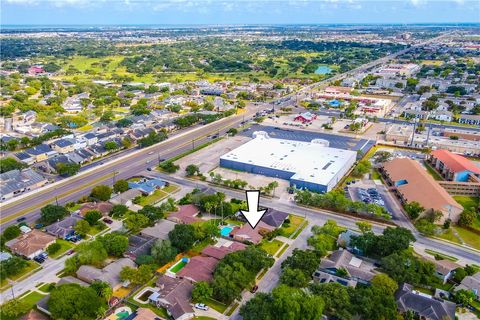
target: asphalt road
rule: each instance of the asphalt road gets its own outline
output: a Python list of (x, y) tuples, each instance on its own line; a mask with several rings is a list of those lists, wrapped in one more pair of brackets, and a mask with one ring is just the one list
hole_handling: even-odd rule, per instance
[[(60, 181), (55, 185), (47, 186), (10, 202), (5, 203), (0, 206), (2, 227), (14, 223), (19, 216), (26, 217), (28, 222), (34, 221), (38, 216), (40, 208), (50, 203), (64, 204), (71, 201), (77, 201), (81, 196), (88, 195), (93, 186), (101, 184), (112, 185), (116, 179), (125, 179), (135, 175), (149, 167), (154, 166), (158, 163), (158, 159), (168, 159), (191, 149), (193, 145), (197, 146), (211, 140), (206, 136), (217, 134), (225, 134), (229, 128), (239, 126), (242, 121), (250, 118), (256, 112), (249, 107), (245, 113), (222, 119), (218, 121), (183, 132), (171, 137), (162, 143), (124, 155), (109, 162), (90, 169), (70, 178)], [(14, 218), (8, 218), (13, 214)]]

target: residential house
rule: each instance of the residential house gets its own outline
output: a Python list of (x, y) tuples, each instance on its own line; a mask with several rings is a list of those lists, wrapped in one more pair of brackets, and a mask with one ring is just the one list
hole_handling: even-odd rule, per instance
[(98, 142), (98, 138), (97, 135), (91, 132), (89, 132), (82, 137), (85, 138), (88, 147), (89, 146), (96, 144)]
[(284, 222), (289, 216), (289, 214), (285, 212), (279, 211), (271, 208), (267, 210), (267, 211), (263, 216), (261, 220), (262, 221), (271, 226), (277, 228), (281, 227)]
[(460, 285), (456, 286), (453, 291), (457, 291), (462, 289), (472, 291), (475, 295), (477, 300), (480, 300), (480, 272), (478, 272), (471, 276), (467, 276), (461, 281)]
[(91, 284), (93, 281), (98, 280), (108, 282), (113, 290), (116, 290), (122, 286), (122, 282), (120, 278), (120, 273), (123, 268), (127, 266), (135, 269), (136, 265), (130, 258), (121, 258), (113, 262), (101, 269), (88, 265), (81, 265), (76, 274), (79, 279)]
[[(66, 284), (77, 284), (83, 287), (87, 287), (89, 284), (81, 280), (71, 276), (65, 276), (67, 277), (62, 277), (56, 285), (57, 286), (63, 285)], [(50, 293), (38, 301), (36, 305), (38, 310), (39, 310), (48, 315), (52, 315), (51, 314), (49, 310), (48, 302), (50, 297)]]
[(342, 248), (344, 248), (354, 253), (355, 254), (359, 254), (362, 252), (356, 248), (352, 248), (350, 244), (352, 237), (360, 236), (360, 233), (349, 229), (347, 229), (347, 230), (338, 235), (337, 241), (337, 245)]
[(202, 256), (195, 256), (190, 258), (187, 264), (180, 270), (176, 274), (177, 277), (187, 279), (194, 282), (207, 281), (212, 280), (215, 268), (219, 261), (215, 258)]
[(442, 280), (443, 283), (446, 283), (449, 278), (454, 274), (455, 269), (456, 269), (462, 266), (452, 261), (446, 259), (442, 260), (431, 259), (426, 259), (435, 265), (435, 275)]
[(200, 253), (204, 256), (211, 257), (216, 259), (219, 260), (223, 259), (227, 254), (238, 251), (245, 250), (247, 246), (245, 244), (238, 242), (232, 241), (228, 241), (224, 243), (219, 243), (214, 245), (210, 245), (204, 248)]
[(464, 124), (468, 124), (473, 125), (480, 126), (480, 115), (475, 115), (461, 114), (458, 120), (459, 123)]
[(35, 162), (40, 162), (46, 160), (52, 155), (56, 152), (52, 154), (52, 150), (48, 145), (44, 144), (40, 144), (36, 146), (25, 150), (24, 151), (24, 152), (32, 156), (35, 160)]
[(125, 318), (122, 319), (126, 320), (161, 320), (162, 318), (155, 313), (150, 309), (141, 307), (136, 310), (130, 315)]
[(90, 202), (82, 204), (79, 209), (79, 212), (81, 216), (85, 216), (85, 215), (88, 211), (97, 210), (105, 216), (109, 214), (113, 207), (113, 204), (112, 204), (108, 202), (101, 201), (103, 202)]
[(405, 116), (403, 117), (419, 119), (425, 120), (429, 118), (430, 114), (430, 112), (421, 110), (405, 110), (403, 114)]
[(13, 170), (0, 174), (0, 196), (2, 201), (8, 199), (12, 198), (17, 195), (43, 186), (48, 183), (47, 179), (41, 175), (37, 173), (30, 168), (22, 170)]
[(149, 300), (158, 306), (167, 309), (170, 316), (177, 320), (186, 320), (194, 317), (194, 311), (189, 302), (191, 299), (191, 293), (194, 286), (187, 280), (169, 277), (165, 275), (161, 275), (156, 282), (156, 286), (160, 290), (150, 296)]
[(128, 240), (129, 244), (126, 253), (125, 251), (125, 256), (133, 260), (142, 255), (150, 255), (150, 250), (153, 245), (158, 238), (144, 234), (139, 234), (137, 235), (131, 235)]
[(455, 314), (456, 304), (452, 302), (444, 300), (440, 298), (435, 298), (427, 294), (414, 290), (412, 285), (405, 283), (400, 287), (395, 294), (395, 298), (397, 303), (398, 309), (400, 313), (405, 313), (408, 311), (412, 311), (422, 319), (435, 320), (455, 320)]
[(76, 215), (72, 215), (62, 220), (52, 224), (45, 227), (45, 231), (48, 233), (57, 237), (63, 239), (69, 234), (73, 231), (76, 224), (79, 220), (82, 220), (82, 217)]
[(14, 154), (14, 156), (19, 160), (23, 162), (28, 165), (31, 165), (35, 163), (36, 162), (36, 158), (33, 156), (27, 153), (23, 152), (19, 152)]
[(435, 110), (430, 116), (430, 118), (432, 118), (438, 121), (451, 122), (453, 119), (453, 113), (449, 111)]
[(48, 246), (56, 241), (56, 237), (35, 229), (30, 232), (23, 234), (16, 238), (7, 242), (6, 245), (11, 251), (11, 252), (24, 257), (28, 259), (32, 259), (36, 256), (44, 251)]
[(373, 264), (357, 257), (348, 251), (341, 249), (334, 252), (329, 256), (321, 261), (319, 268), (314, 272), (313, 277), (314, 281), (321, 283), (336, 282), (346, 286), (356, 287), (357, 283), (365, 284), (369, 284), (370, 281), (377, 273)]
[(109, 200), (109, 202), (115, 205), (120, 205), (118, 204), (124, 205), (128, 207), (129, 207), (134, 203), (131, 201), (137, 197), (142, 196), (143, 192), (138, 189), (130, 189), (113, 197)]
[(196, 206), (192, 204), (188, 204), (186, 205), (182, 205), (178, 207), (178, 211), (176, 212), (171, 213), (168, 217), (168, 219), (176, 223), (190, 224), (201, 220), (196, 216), (200, 213), (200, 209)]
[(164, 188), (167, 184), (167, 183), (161, 180), (157, 179), (151, 179), (143, 178), (138, 181), (132, 182), (128, 182), (129, 188), (132, 189), (136, 189), (140, 190), (143, 194), (149, 195), (154, 194), (155, 190)]
[(143, 235), (148, 235), (156, 238), (157, 239), (163, 240), (167, 240), (169, 232), (173, 230), (176, 224), (177, 223), (175, 223), (171, 221), (162, 219), (162, 220), (158, 221), (154, 226), (148, 227), (142, 230), (141, 230), (140, 234)]
[(51, 148), (59, 153), (64, 154), (75, 151), (75, 139), (62, 138), (54, 141), (50, 144)]
[(294, 121), (299, 121), (303, 123), (303, 124), (308, 123), (310, 123), (317, 118), (317, 115), (313, 114), (310, 112), (305, 112), (300, 114), (294, 118)]
[(264, 235), (276, 229), (262, 221), (260, 221), (254, 229), (247, 223), (243, 225), (243, 226), (239, 228), (235, 228), (230, 232), (229, 236), (235, 240), (243, 242), (249, 242), (257, 244), (263, 239), (263, 235)]

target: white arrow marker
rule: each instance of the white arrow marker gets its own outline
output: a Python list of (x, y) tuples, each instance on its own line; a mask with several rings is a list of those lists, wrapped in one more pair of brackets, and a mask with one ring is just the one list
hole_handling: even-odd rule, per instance
[(247, 221), (253, 229), (256, 227), (262, 217), (266, 213), (267, 209), (259, 209), (259, 204), (260, 190), (246, 190), (247, 205), (248, 211), (240, 210), (241, 212), (247, 220)]

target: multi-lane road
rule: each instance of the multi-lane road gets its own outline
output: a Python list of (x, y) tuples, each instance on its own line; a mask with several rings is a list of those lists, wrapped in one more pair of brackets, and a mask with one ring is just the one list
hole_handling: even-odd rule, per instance
[(135, 175), (149, 167), (155, 166), (159, 159), (166, 159), (176, 156), (210, 140), (209, 136), (223, 134), (230, 128), (239, 126), (244, 121), (251, 118), (257, 109), (247, 108), (244, 113), (228, 117), (212, 123), (177, 133), (165, 141), (150, 147), (134, 151), (81, 172), (73, 177), (62, 180), (32, 192), (6, 202), (0, 205), (1, 222), (3, 226), (13, 223), (20, 217), (26, 217), (29, 222), (37, 218), (41, 207), (51, 203), (64, 204), (71, 201), (77, 201), (81, 196), (88, 195), (93, 186), (100, 184), (113, 184), (114, 180), (128, 178)]

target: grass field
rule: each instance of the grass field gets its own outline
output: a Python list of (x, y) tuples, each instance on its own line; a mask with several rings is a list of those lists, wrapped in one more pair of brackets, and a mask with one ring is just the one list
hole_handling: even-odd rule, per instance
[[(30, 309), (34, 307), (37, 302), (45, 296), (35, 291), (25, 295), (20, 298), (21, 301), (26, 303)], [(0, 319), (5, 320), (15, 320), (19, 318), (11, 318), (6, 316), (0, 312)]]
[(162, 190), (155, 190), (151, 195), (144, 197), (141, 198), (138, 204), (142, 206), (151, 205), (152, 205), (168, 197), (168, 194)]
[(480, 201), (480, 199), (477, 197), (463, 196), (453, 196), (454, 199), (466, 209), (472, 209), (479, 205)]
[(453, 232), (451, 228), (446, 230), (442, 233), (438, 235), (439, 238), (450, 241), (456, 243), (461, 244), (461, 242), (458, 238)]
[(170, 269), (171, 272), (176, 273), (182, 269), (187, 263), (182, 260), (181, 261), (177, 263), (174, 267)]
[(433, 250), (427, 249), (425, 249), (425, 252), (435, 257), (436, 256), (443, 258), (441, 259), (449, 260), (455, 262), (459, 260), (455, 257), (443, 254), (439, 252)]
[(172, 184), (171, 184), (167, 186), (162, 189), (162, 191), (166, 192), (167, 193), (172, 193), (176, 192), (181, 188), (176, 185)]
[(48, 283), (44, 284), (37, 289), (43, 292), (48, 293), (52, 291), (55, 287), (55, 283)]
[(278, 257), (279, 257), (288, 249), (289, 245), (287, 243), (280, 251), (279, 250), (275, 256)]
[(228, 306), (218, 301), (212, 299), (208, 299), (203, 302), (204, 303), (213, 309), (223, 314), (227, 308)]
[(50, 255), (50, 258), (56, 259), (58, 257), (62, 255), (68, 250), (73, 248), (74, 246), (74, 244), (68, 241), (62, 239), (58, 239), (57, 238), (56, 243), (60, 244), (61, 247), (60, 250), (55, 253)]
[(305, 219), (302, 217), (290, 214), (288, 220), (289, 218), (290, 222), (287, 226), (283, 225), (280, 230), (281, 235), (288, 238), (292, 235), (303, 222)]
[(428, 163), (424, 162), (425, 168), (426, 166), (427, 171), (434, 179), (438, 181), (442, 181), (443, 179), (436, 170), (431, 167)]
[(263, 249), (268, 253), (273, 256), (275, 255), (275, 254), (280, 248), (283, 244), (283, 242), (275, 239), (271, 241), (263, 241), (260, 246)]
[(17, 280), (22, 277), (26, 275), (36, 269), (40, 267), (40, 265), (36, 262), (32, 260), (27, 260), (28, 266), (19, 273), (15, 275), (10, 277), (11, 280)]
[(480, 250), (480, 246), (479, 235), (469, 230), (463, 228), (459, 226), (455, 226), (454, 228), (458, 233), (462, 240), (467, 244), (479, 250)]
[(444, 61), (438, 60), (422, 60), (421, 64), (431, 66), (440, 66), (444, 64)]

